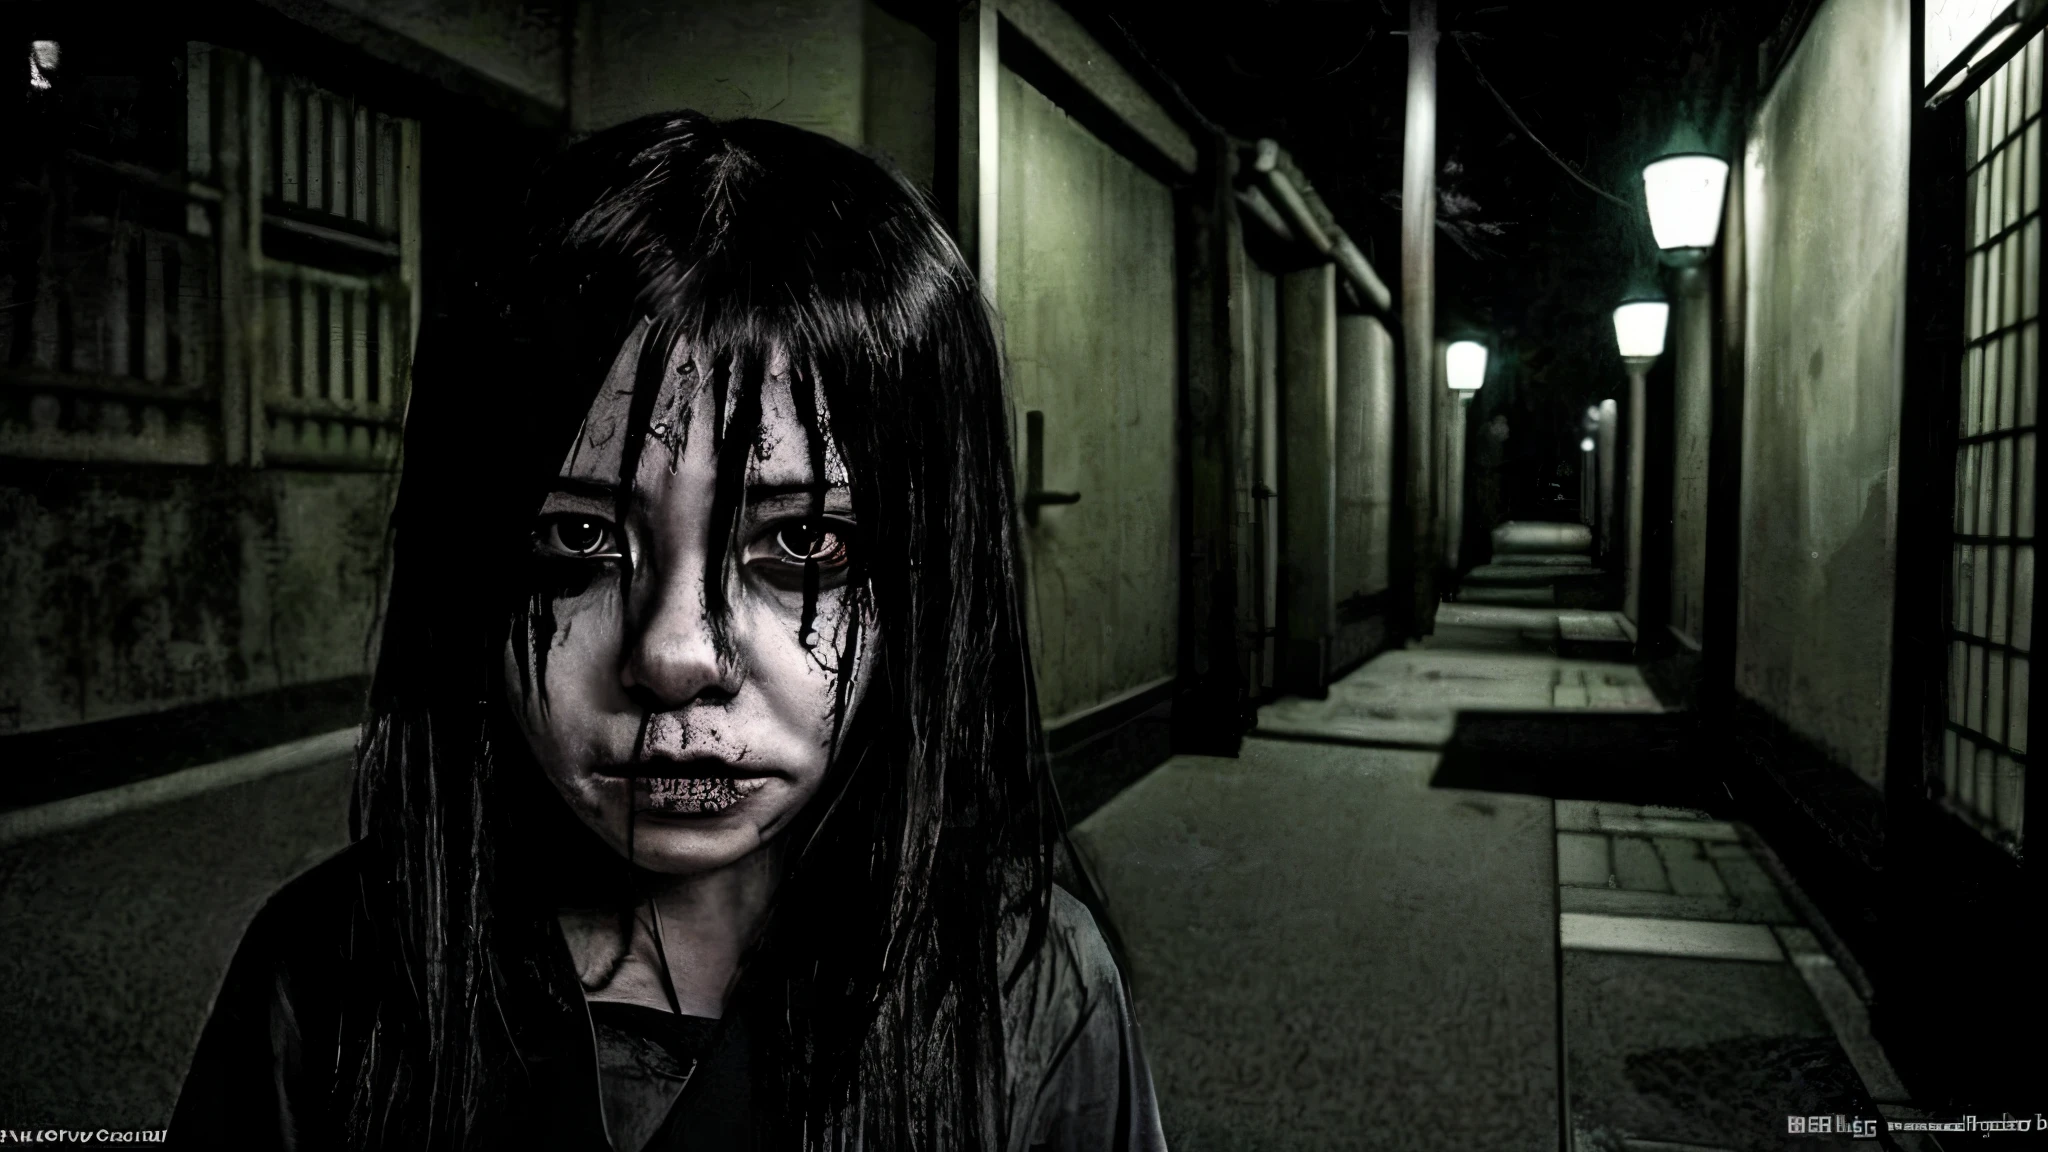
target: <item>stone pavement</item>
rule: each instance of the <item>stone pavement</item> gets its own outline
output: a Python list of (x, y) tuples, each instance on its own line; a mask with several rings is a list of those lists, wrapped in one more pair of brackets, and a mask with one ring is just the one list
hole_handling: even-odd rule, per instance
[(1773, 874), (1769, 850), (1747, 829), (1698, 811), (1562, 800), (1555, 803), (1564, 1030), (1572, 1146), (1578, 1152), (1627, 1152), (1677, 1148), (1709, 1150), (1822, 1149), (1836, 1147), (1842, 1137), (1788, 1135), (1788, 1117), (1819, 1115), (1875, 1119), (1883, 1108), (1904, 1116), (1905, 1093), (1883, 1052), (1871, 1040), (1863, 1003)]

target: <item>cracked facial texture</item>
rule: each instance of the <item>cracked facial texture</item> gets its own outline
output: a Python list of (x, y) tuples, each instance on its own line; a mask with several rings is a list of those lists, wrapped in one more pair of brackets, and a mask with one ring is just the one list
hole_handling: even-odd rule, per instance
[[(683, 342), (669, 359), (655, 394), (634, 404), (645, 325), (622, 348), (534, 522), (532, 600), (525, 628), (516, 628), (503, 656), (510, 702), (537, 763), (571, 809), (614, 850), (652, 871), (680, 875), (712, 870), (737, 862), (784, 831), (819, 791), (837, 739), (866, 689), (876, 624), (859, 581), (858, 538), (852, 504), (820, 392), (792, 374), (779, 354), (751, 373)], [(638, 418), (644, 433), (633, 461), (629, 423)], [(621, 475), (631, 461), (632, 492), (621, 500)]]

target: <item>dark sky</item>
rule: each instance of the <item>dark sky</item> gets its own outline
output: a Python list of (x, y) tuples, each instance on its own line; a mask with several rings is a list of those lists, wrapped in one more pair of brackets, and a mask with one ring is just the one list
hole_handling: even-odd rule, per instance
[[(1626, 388), (1608, 316), (1634, 279), (1655, 273), (1655, 252), (1642, 202), (1640, 172), (1682, 120), (1703, 134), (1706, 145), (1732, 157), (1737, 145), (1738, 99), (1751, 84), (1757, 43), (1780, 17), (1769, 5), (1671, 0), (1531, 0), (1509, 3), (1442, 3), (1439, 12), (1439, 158), (1438, 318), (1443, 335), (1479, 334), (1495, 351), (1480, 412), (1505, 408), (1514, 429), (1514, 454), (1576, 459), (1577, 419), (1585, 405)], [(1399, 282), (1398, 230), (1407, 57), (1404, 0), (1211, 0), (1193, 20), (1185, 0), (1111, 0), (1112, 18), (1205, 115), (1241, 138), (1274, 137), (1286, 147), (1391, 285)], [(1588, 182), (1628, 204), (1626, 208), (1589, 189), (1541, 150), (1501, 107), (1503, 100), (1535, 136)]]

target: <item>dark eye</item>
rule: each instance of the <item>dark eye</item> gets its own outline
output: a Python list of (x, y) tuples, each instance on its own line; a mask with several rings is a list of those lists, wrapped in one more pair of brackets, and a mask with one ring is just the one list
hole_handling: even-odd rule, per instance
[(776, 558), (791, 564), (815, 563), (824, 568), (837, 568), (847, 563), (849, 556), (848, 537), (851, 526), (834, 520), (805, 520), (789, 521), (776, 530), (773, 537), (779, 554)]
[(544, 518), (536, 532), (536, 550), (546, 555), (580, 558), (610, 558), (618, 555), (614, 528), (610, 522), (601, 518), (578, 514), (558, 514)]

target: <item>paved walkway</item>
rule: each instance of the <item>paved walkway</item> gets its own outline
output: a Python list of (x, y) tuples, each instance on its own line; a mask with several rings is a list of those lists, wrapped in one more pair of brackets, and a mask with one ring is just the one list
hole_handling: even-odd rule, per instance
[(1862, 1004), (1774, 874), (1769, 853), (1746, 828), (1703, 813), (1431, 786), (1461, 711), (1555, 711), (1601, 718), (1661, 711), (1633, 665), (1560, 655), (1576, 647), (1626, 649), (1627, 627), (1611, 613), (1447, 604), (1428, 645), (1386, 653), (1332, 687), (1326, 700), (1283, 699), (1265, 708), (1239, 760), (1176, 756), (1076, 830), (1124, 936), (1170, 1140), (1175, 1149), (1560, 1149), (1576, 1152), (1723, 1152), (1835, 1148), (1836, 1137), (1788, 1137), (1787, 1115), (1897, 1113), (1904, 1094), (1869, 1035)]
[(10, 990), (0, 1003), (0, 1126), (154, 1129), (167, 1123), (197, 1036), (234, 948), (261, 902), (286, 880), (346, 844), (348, 761), (344, 758), (110, 817), (87, 826), (0, 846), (0, 986)]
[(1550, 805), (1539, 798), (1432, 789), (1433, 753), (1253, 739), (1237, 759), (1178, 756), (1093, 814), (1076, 832), (1124, 938), (1170, 1144), (1178, 1152), (1232, 1149), (1475, 1149), (1550, 1152), (1558, 1146), (1556, 964)]
[(1586, 709), (1643, 713), (1662, 711), (1653, 693), (1635, 666), (1623, 662), (1568, 658), (1558, 653), (1571, 644), (1627, 650), (1625, 627), (1612, 612), (1445, 604), (1435, 634), (1424, 647), (1389, 651), (1331, 686), (1325, 699), (1284, 698), (1260, 709), (1257, 734), (1381, 746), (1439, 748), (1450, 739), (1460, 711), (1524, 711)]

